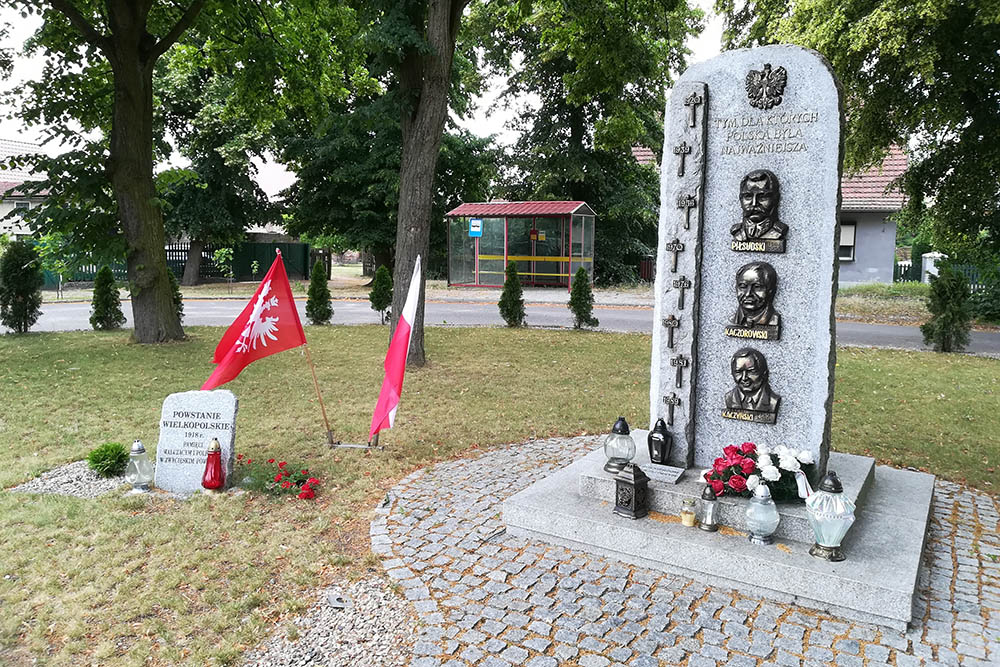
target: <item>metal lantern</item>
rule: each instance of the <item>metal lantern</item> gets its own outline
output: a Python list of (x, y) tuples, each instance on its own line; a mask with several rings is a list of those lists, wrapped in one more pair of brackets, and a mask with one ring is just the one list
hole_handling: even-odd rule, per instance
[(132, 445), (128, 462), (125, 473), (125, 479), (133, 488), (133, 493), (143, 493), (150, 491), (150, 484), (153, 479), (153, 468), (142, 442), (137, 438)]
[(836, 473), (830, 470), (822, 479), (817, 490), (812, 493), (806, 500), (809, 522), (814, 532), (816, 542), (809, 552), (812, 556), (835, 562), (842, 561), (846, 558), (840, 548), (841, 542), (855, 520), (855, 505), (843, 493), (843, 487)]
[(750, 531), (749, 542), (756, 544), (768, 545), (774, 542), (772, 535), (776, 530), (780, 521), (780, 516), (772, 499), (768, 486), (760, 483), (755, 489), (746, 510), (746, 522)]
[(604, 470), (613, 474), (619, 474), (629, 462), (635, 457), (636, 447), (634, 440), (631, 436), (629, 426), (623, 416), (619, 416), (613, 427), (611, 432), (606, 438), (604, 444), (604, 452), (607, 459)]
[(650, 432), (647, 437), (647, 443), (650, 461), (654, 464), (663, 465), (667, 465), (669, 456), (673, 443), (673, 437), (667, 430), (666, 424), (662, 418), (659, 418)]
[(221, 455), (221, 445), (217, 439), (213, 438), (208, 448), (206, 464), (202, 482), (202, 487), (209, 491), (216, 491), (223, 487), (225, 482), (225, 473), (222, 466)]
[(648, 515), (648, 486), (649, 478), (638, 466), (632, 463), (627, 463), (621, 472), (616, 477), (616, 491), (615, 496), (616, 504), (613, 512), (617, 515), (632, 519), (639, 519)]
[(706, 531), (713, 532), (717, 531), (719, 527), (717, 522), (718, 504), (717, 498), (715, 493), (710, 485), (706, 485), (701, 496), (700, 507), (699, 528)]

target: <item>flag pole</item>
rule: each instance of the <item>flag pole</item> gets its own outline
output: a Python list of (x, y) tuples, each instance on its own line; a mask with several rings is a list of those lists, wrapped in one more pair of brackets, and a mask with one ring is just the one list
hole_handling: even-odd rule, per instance
[(336, 444), (333, 439), (333, 434), (328, 419), (324, 402), (321, 395), (316, 372), (314, 364), (312, 360), (310, 351), (307, 344), (303, 344), (305, 350), (307, 361), (311, 370), (315, 388), (318, 397), (327, 434), (327, 442), (330, 446)]

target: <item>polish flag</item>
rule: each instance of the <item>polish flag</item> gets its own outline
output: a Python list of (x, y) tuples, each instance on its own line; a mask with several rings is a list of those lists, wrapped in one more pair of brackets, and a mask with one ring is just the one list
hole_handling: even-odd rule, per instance
[(419, 254), (416, 259), (405, 304), (384, 361), (385, 375), (373, 416), (370, 429), (369, 443), (379, 431), (393, 426), (400, 399), (413, 324), (418, 303), (421, 282), (420, 277), (421, 265)]
[(259, 359), (306, 343), (305, 334), (300, 322), (279, 249), (276, 258), (251, 300), (222, 337), (214, 353), (213, 362), (218, 365), (200, 389), (211, 390), (234, 379), (247, 365)]

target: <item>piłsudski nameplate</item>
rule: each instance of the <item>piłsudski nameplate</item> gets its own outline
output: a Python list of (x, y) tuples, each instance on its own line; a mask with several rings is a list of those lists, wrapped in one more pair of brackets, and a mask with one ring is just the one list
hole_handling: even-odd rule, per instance
[(156, 455), (155, 487), (177, 493), (190, 493), (200, 490), (207, 456), (207, 447), (214, 437), (220, 442), (227, 486), (233, 469), (234, 457), (235, 421), (239, 402), (233, 393), (227, 390), (209, 391), (193, 391), (171, 394), (164, 401), (161, 413), (160, 432)]

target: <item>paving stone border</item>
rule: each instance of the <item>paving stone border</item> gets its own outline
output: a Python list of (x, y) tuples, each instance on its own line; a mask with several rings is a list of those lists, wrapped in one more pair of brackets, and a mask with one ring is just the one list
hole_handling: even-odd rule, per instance
[(397, 582), (424, 624), (414, 641), (413, 667), (475, 665), (485, 667), (579, 665), (583, 667), (683, 665), (690, 667), (780, 665), (1000, 665), (1000, 506), (993, 496), (947, 482), (938, 481), (913, 622), (906, 633), (844, 620), (793, 605), (778, 604), (721, 587), (705, 586), (687, 579), (551, 545), (505, 535), (501, 519), (502, 500), (601, 444), (599, 436), (530, 441), (490, 451), (479, 457), (440, 464), (402, 478), (376, 510), (370, 529), (372, 547), (390, 578)]

